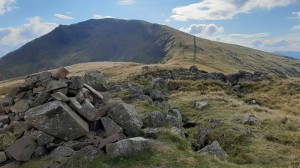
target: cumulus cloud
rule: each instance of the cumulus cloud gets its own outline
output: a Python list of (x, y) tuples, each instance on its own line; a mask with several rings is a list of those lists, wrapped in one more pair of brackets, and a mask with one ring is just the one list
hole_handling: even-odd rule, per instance
[(64, 15), (62, 14), (54, 14), (54, 16), (60, 19), (68, 20), (75, 19), (73, 17)]
[(40, 17), (31, 17), (33, 18), (28, 18), (26, 19), (26, 23), (20, 26), (16, 27), (0, 28), (0, 47), (1, 51), (0, 54), (4, 55), (5, 54), (36, 38), (45, 34), (51, 31), (56, 27), (59, 25), (55, 23), (46, 22), (42, 22)]
[(99, 14), (94, 14), (93, 17), (95, 19), (99, 19), (110, 18), (114, 18), (114, 17), (106, 15), (107, 16)]
[(119, 0), (119, 4), (122, 5), (130, 5), (136, 2), (136, 0)]
[(225, 30), (224, 29), (223, 27), (218, 27), (214, 24), (192, 24), (190, 27), (186, 28), (181, 28), (180, 30), (184, 32), (198, 36), (204, 37), (213, 35), (217, 33), (221, 33)]
[(172, 10), (172, 14), (171, 18), (178, 21), (186, 21), (191, 19), (198, 20), (217, 20), (232, 19), (236, 15), (240, 13), (247, 13), (256, 8), (263, 8), (270, 9), (275, 7), (284, 6), (294, 3), (299, 3), (299, 0), (229, 0), (225, 1), (221, 0), (203, 0), (203, 1), (185, 6), (177, 7)]
[(0, 0), (0, 15), (2, 15), (7, 12), (9, 12), (15, 9), (16, 8), (15, 3), (16, 5), (16, 0)]
[(300, 12), (293, 12), (292, 14), (296, 15), (296, 17), (300, 19)]
[(243, 46), (271, 52), (276, 51), (300, 51), (300, 34), (294, 34), (283, 36), (277, 37), (273, 37), (268, 33), (259, 33), (255, 34), (235, 34), (223, 35), (215, 36), (208, 39), (227, 43), (240, 45)]
[(300, 25), (296, 25), (294, 26), (293, 26), (292, 30), (300, 30)]

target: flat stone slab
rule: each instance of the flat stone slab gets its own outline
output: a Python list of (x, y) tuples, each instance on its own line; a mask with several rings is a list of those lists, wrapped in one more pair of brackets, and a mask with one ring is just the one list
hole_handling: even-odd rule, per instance
[(13, 158), (18, 161), (28, 161), (31, 157), (32, 153), (33, 154), (36, 147), (36, 143), (30, 138), (25, 136), (19, 139), (15, 142), (8, 148), (7, 147), (6, 151), (5, 151), (8, 156)]
[(85, 135), (89, 132), (89, 128), (87, 123), (66, 104), (58, 101), (52, 101), (54, 102), (49, 102), (43, 105), (32, 108), (25, 112), (25, 119), (29, 124), (46, 133), (54, 137), (66, 140), (70, 140), (81, 137), (81, 136)]

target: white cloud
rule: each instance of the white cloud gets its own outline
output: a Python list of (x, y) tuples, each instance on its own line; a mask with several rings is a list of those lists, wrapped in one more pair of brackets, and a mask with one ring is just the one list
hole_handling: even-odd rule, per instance
[(296, 17), (300, 19), (300, 12), (293, 12), (292, 14), (296, 15)]
[(136, 0), (119, 0), (119, 4), (124, 5), (130, 5), (136, 2)]
[(54, 16), (60, 19), (70, 20), (75, 18), (72, 18), (74, 17), (64, 15), (62, 14), (54, 14)]
[(221, 0), (203, 0), (203, 1), (185, 6), (177, 7), (172, 10), (172, 14), (171, 18), (175, 20), (182, 21), (186, 21), (191, 19), (198, 20), (217, 20), (232, 19), (236, 15), (240, 13), (247, 13), (256, 8), (263, 8), (270, 9), (275, 7), (284, 6), (294, 3), (299, 3), (299, 0), (225, 0), (227, 1)]
[(300, 25), (296, 25), (294, 26), (293, 26), (292, 30), (300, 30)]
[(217, 33), (221, 33), (225, 30), (224, 29), (223, 27), (218, 27), (214, 24), (191, 24), (193, 25), (189, 25), (191, 26), (187, 28), (181, 28), (180, 30), (187, 33), (199, 36), (200, 37), (204, 37), (213, 35)]
[(5, 54), (36, 38), (45, 34), (51, 31), (56, 27), (59, 25), (55, 23), (43, 22), (41, 21), (40, 17), (31, 17), (33, 18), (28, 18), (26, 19), (26, 23), (20, 26), (16, 27), (0, 28), (0, 49), (5, 49), (0, 52), (0, 54)]
[(0, 15), (2, 15), (7, 12), (9, 12), (15, 9), (16, 8), (15, 3), (16, 5), (16, 0), (0, 0)]
[(111, 16), (106, 15), (108, 16), (106, 16), (99, 14), (94, 14), (93, 17), (94, 19), (98, 19), (111, 18), (115, 18)]
[(236, 34), (222, 35), (216, 36), (209, 38), (209, 39), (226, 43), (235, 44), (243, 46), (271, 52), (276, 51), (300, 51), (300, 34), (294, 34), (283, 36), (277, 37), (273, 37), (268, 33), (259, 33), (255, 34)]

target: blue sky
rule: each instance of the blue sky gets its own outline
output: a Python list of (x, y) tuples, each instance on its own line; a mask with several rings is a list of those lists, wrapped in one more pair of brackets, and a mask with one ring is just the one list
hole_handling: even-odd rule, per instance
[(83, 1), (67, 0), (0, 0), (0, 57), (18, 48), (31, 40), (49, 32), (60, 24), (67, 25), (91, 19), (99, 19), (109, 17), (121, 19), (136, 19), (148, 21), (154, 23), (164, 24), (180, 30), (203, 38), (241, 45), (266, 51), (300, 51), (300, 0), (87, 0)]

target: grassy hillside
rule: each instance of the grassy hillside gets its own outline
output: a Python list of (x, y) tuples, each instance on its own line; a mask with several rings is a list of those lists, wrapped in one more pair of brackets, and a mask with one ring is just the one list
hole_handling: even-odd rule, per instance
[[(132, 167), (136, 168), (145, 167), (240, 167), (248, 168), (265, 167), (297, 167), (300, 163), (300, 133), (300, 113), (299, 109), (300, 99), (299, 78), (290, 78), (286, 79), (273, 77), (272, 81), (250, 82), (243, 83), (242, 86), (247, 92), (243, 94), (239, 94), (232, 91), (229, 85), (218, 81), (200, 80), (195, 81), (183, 80), (173, 80), (169, 82), (182, 86), (177, 90), (171, 91), (169, 101), (174, 107), (179, 109), (182, 113), (184, 122), (190, 120), (200, 123), (200, 126), (207, 126), (211, 127), (216, 123), (223, 123), (214, 129), (209, 137), (210, 142), (217, 139), (230, 157), (226, 160), (211, 156), (200, 155), (192, 151), (189, 142), (194, 142), (197, 133), (198, 127), (186, 129), (189, 135), (188, 139), (183, 139), (171, 133), (159, 135), (158, 139), (161, 143), (156, 146), (150, 151), (145, 152), (130, 158), (122, 158), (110, 159), (106, 157), (102, 157), (89, 161), (84, 161), (76, 158), (69, 160), (68, 167), (103, 167), (106, 165), (120, 167)], [(66, 68), (71, 71), (71, 75), (82, 75), (89, 70), (98, 70), (102, 71), (109, 81), (120, 82), (127, 81), (131, 81), (136, 74), (142, 75), (146, 72), (142, 70), (143, 64), (133, 63), (123, 63), (101, 62), (99, 63), (91, 63), (77, 64)], [(140, 115), (145, 116), (155, 108), (146, 102), (141, 102), (134, 104)], [(39, 167), (46, 164), (51, 160), (48, 158), (41, 158), (29, 162), (23, 165), (23, 167), (29, 168)], [(156, 65), (149, 65), (148, 73), (156, 73), (164, 69), (172, 69), (177, 66), (164, 64)], [(254, 114), (258, 120), (258, 124), (254, 126), (241, 124), (247, 114)], [(6, 91), (11, 89), (12, 85), (20, 82), (22, 78), (0, 82), (0, 93), (4, 87)], [(199, 111), (194, 108), (194, 103), (199, 100), (203, 100), (208, 101), (209, 106), (203, 110)], [(250, 99), (256, 99), (260, 105), (250, 105), (244, 102)], [(138, 79), (134, 82), (139, 82)]]
[(193, 36), (184, 33), (180, 33), (173, 29), (168, 28), (169, 30), (174, 36), (176, 40), (173, 46), (176, 49), (172, 49), (165, 58), (163, 62), (174, 65), (188, 67), (196, 64), (200, 68), (210, 72), (214, 72), (215, 71), (227, 73), (232, 73), (236, 72), (240, 70), (253, 71), (261, 71), (278, 75), (284, 75), (300, 77), (300, 60), (298, 59), (287, 57), (277, 55), (236, 45), (212, 41), (200, 38), (196, 38), (197, 51), (196, 55), (196, 59), (194, 59), (194, 45)]
[(217, 71), (227, 73), (232, 73), (240, 70), (255, 71), (262, 71), (282, 76), (284, 75), (298, 77), (300, 76), (300, 60), (281, 56), (256, 50), (235, 45), (211, 41), (200, 38), (196, 39), (197, 47), (196, 61), (193, 58), (194, 45), (192, 36), (167, 26), (134, 20), (100, 19), (102, 20), (90, 20), (68, 26), (60, 26), (48, 34), (43, 36), (28, 43), (19, 49), (6, 55), (0, 59), (0, 80), (26, 75), (31, 73), (63, 66), (72, 65), (77, 63), (103, 61), (128, 61), (148, 64), (161, 62), (170, 65), (188, 67), (195, 64), (200, 68), (209, 72)]

